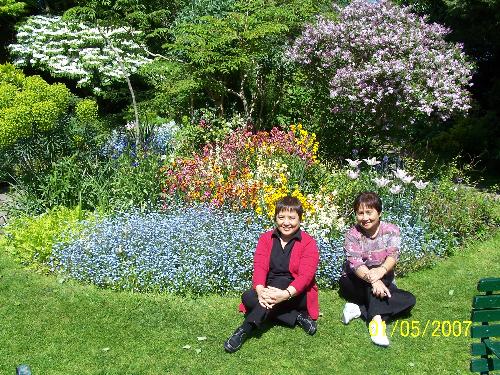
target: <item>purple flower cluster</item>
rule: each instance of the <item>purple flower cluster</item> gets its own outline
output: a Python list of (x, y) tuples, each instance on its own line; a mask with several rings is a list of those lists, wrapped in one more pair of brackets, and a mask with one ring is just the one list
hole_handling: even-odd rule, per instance
[(364, 0), (354, 0), (347, 7), (340, 9), (337, 21), (319, 17), (315, 24), (306, 26), (302, 34), (288, 51), (288, 55), (291, 59), (321, 72), (329, 82), (331, 96), (335, 104), (334, 111), (347, 111), (354, 107), (363, 109), (374, 116), (392, 111), (411, 123), (421, 116), (436, 114), (445, 120), (456, 111), (467, 111), (470, 107), (470, 97), (467, 89), (471, 84), (472, 64), (467, 61), (461, 45), (446, 42), (445, 37), (449, 30), (438, 24), (425, 23), (426, 19), (411, 13), (408, 7), (400, 7), (387, 0), (372, 2)]

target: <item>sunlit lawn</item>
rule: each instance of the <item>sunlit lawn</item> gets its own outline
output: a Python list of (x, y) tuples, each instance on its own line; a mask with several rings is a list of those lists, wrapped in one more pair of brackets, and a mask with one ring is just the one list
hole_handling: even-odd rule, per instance
[[(224, 353), (222, 343), (243, 318), (237, 311), (238, 297), (210, 296), (196, 299), (167, 295), (150, 295), (112, 292), (74, 283), (59, 283), (56, 278), (39, 275), (22, 269), (5, 255), (0, 255), (0, 374), (14, 374), (16, 365), (28, 363), (36, 375), (65, 374), (210, 374), (214, 373), (277, 374), (468, 374), (470, 340), (463, 333), (458, 337), (444, 337), (442, 330), (434, 330), (439, 322), (462, 322), (468, 320), (477, 279), (488, 276), (500, 276), (500, 231), (493, 239), (470, 246), (461, 253), (439, 263), (434, 269), (421, 271), (398, 280), (399, 287), (413, 291), (417, 298), (417, 304), (408, 322), (423, 329), (430, 320), (425, 337), (406, 337), (406, 323), (388, 327), (392, 343), (387, 350), (371, 344), (364, 322), (358, 320), (345, 327), (338, 318), (343, 305), (335, 290), (321, 290), (320, 297), (322, 314), (317, 335), (309, 337), (299, 328), (275, 327), (248, 341), (239, 352), (231, 355)], [(459, 324), (455, 323), (455, 335)]]

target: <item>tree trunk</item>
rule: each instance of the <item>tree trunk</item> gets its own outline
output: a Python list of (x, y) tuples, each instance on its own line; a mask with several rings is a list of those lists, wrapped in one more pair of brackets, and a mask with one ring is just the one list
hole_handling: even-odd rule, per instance
[(112, 42), (105, 34), (99, 25), (97, 25), (99, 32), (104, 39), (107, 45), (112, 49), (116, 56), (119, 65), (121, 69), (128, 86), (129, 91), (132, 99), (132, 104), (135, 118), (135, 122), (134, 131), (137, 146), (142, 146), (142, 141), (140, 135), (140, 127), (138, 109), (134, 90), (124, 63), (122, 58), (120, 54), (114, 46)]
[(231, 93), (236, 96), (241, 100), (243, 107), (243, 108), (245, 115), (245, 119), (248, 123), (252, 121), (252, 116), (254, 108), (254, 101), (252, 100), (249, 107), (248, 101), (245, 95), (244, 88), (247, 76), (246, 74), (242, 74), (240, 84), (240, 89), (239, 91), (235, 91), (231, 89), (226, 87), (227, 92)]

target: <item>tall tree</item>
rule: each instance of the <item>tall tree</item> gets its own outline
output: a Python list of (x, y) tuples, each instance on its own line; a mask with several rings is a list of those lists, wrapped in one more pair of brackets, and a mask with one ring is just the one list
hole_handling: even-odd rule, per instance
[[(230, 106), (227, 102), (236, 104), (237, 108), (241, 108), (247, 120), (256, 120), (261, 123), (266, 92), (272, 92), (271, 76), (282, 62), (280, 58), (289, 37), (298, 32), (300, 26), (314, 14), (322, 2), (291, 0), (287, 1), (239, 0), (224, 2), (225, 7), (209, 15), (182, 15), (172, 28), (171, 40), (165, 40), (163, 55), (168, 63), (164, 63), (163, 67), (185, 72), (186, 78), (179, 81), (183, 87), (201, 89), (217, 108), (220, 114), (224, 114)], [(156, 75), (152, 75), (159, 88), (163, 85), (172, 86), (170, 74), (162, 74), (159, 68)], [(186, 85), (187, 80), (192, 83)]]

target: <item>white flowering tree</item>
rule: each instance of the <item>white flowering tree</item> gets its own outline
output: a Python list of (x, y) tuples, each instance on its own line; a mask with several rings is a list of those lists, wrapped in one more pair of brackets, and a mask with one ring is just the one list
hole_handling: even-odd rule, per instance
[[(56, 77), (65, 77), (78, 80), (78, 86), (90, 87), (97, 95), (105, 86), (122, 81), (131, 74), (135, 73), (140, 66), (150, 61), (147, 57), (144, 46), (134, 41), (134, 37), (140, 36), (140, 32), (127, 29), (123, 27), (114, 29), (101, 29), (72, 21), (66, 21), (57, 16), (33, 16), (20, 26), (17, 33), (17, 44), (10, 44), (10, 50), (15, 59), (14, 64), (20, 66), (30, 65), (41, 70), (47, 71)], [(123, 68), (119, 60), (123, 62)]]
[(26, 22), (19, 27), (17, 34), (17, 43), (9, 46), (11, 53), (15, 58), (14, 64), (18, 66), (31, 66), (49, 73), (55, 77), (63, 77), (76, 80), (78, 86), (87, 87), (93, 90), (94, 94), (99, 95), (108, 87), (115, 83), (126, 81), (131, 95), (136, 118), (135, 122), (138, 134), (139, 119), (134, 92), (129, 76), (134, 73), (143, 65), (150, 62), (144, 46), (140, 43), (141, 33), (126, 27), (113, 27), (92, 26), (76, 20), (64, 20), (57, 16), (34, 16), (28, 18)]
[(318, 18), (315, 24), (308, 25), (289, 51), (289, 56), (312, 72), (316, 80), (328, 82), (332, 111), (340, 116), (347, 113), (361, 114), (359, 123), (368, 131), (376, 129), (404, 128), (418, 120), (428, 121), (429, 117), (445, 120), (455, 113), (467, 111), (470, 107), (470, 97), (467, 89), (470, 85), (473, 66), (467, 59), (460, 45), (447, 42), (445, 38), (449, 30), (438, 24), (426, 24), (426, 19), (411, 13), (409, 8), (397, 6), (386, 0), (375, 2), (364, 0), (354, 0), (346, 7), (337, 9), (338, 15), (337, 19)]

